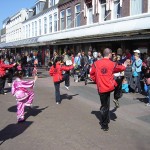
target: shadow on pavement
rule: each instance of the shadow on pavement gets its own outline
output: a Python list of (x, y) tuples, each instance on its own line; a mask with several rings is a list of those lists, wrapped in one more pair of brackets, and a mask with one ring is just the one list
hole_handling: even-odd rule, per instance
[(148, 103), (148, 98), (135, 98), (141, 102), (146, 103)]
[[(115, 109), (110, 110), (110, 120), (116, 121), (117, 117), (115, 113), (114, 113), (117, 109), (118, 108), (113, 108)], [(92, 111), (91, 114), (94, 114), (99, 121), (99, 124), (101, 124), (101, 115), (100, 111)]]
[(3, 129), (0, 131), (0, 145), (1, 145), (7, 140), (12, 139), (18, 136), (24, 132), (33, 122), (29, 121), (26, 121), (26, 122), (18, 124), (16, 123), (17, 124), (12, 124), (8, 125)]
[(61, 102), (63, 100), (67, 100), (65, 99), (70, 100), (75, 96), (80, 95), (78, 94), (70, 95), (66, 94), (62, 94), (61, 97)]
[[(33, 106), (33, 108), (27, 107), (25, 107), (25, 113), (26, 111), (25, 115), (25, 119), (26, 119), (30, 116), (36, 116), (40, 113), (47, 108), (48, 108), (48, 106), (43, 108), (39, 108), (39, 106)], [(8, 109), (9, 112), (17, 112), (17, 106), (15, 106), (17, 105), (13, 106), (9, 108)]]

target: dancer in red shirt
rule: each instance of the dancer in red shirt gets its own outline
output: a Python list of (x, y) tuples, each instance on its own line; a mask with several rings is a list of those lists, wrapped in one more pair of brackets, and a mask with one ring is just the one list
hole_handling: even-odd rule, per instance
[(68, 71), (74, 68), (73, 65), (69, 66), (67, 66), (61, 65), (61, 58), (59, 57), (57, 57), (54, 62), (53, 66), (50, 68), (49, 73), (51, 77), (52, 75), (53, 79), (53, 80), (55, 88), (56, 104), (60, 104), (61, 103), (60, 94), (60, 83), (64, 81), (65, 81), (65, 86), (68, 91), (69, 89), (69, 81), (68, 77), (69, 79), (69, 74), (63, 74), (63, 71)]
[(124, 71), (126, 65), (117, 65), (112, 61), (110, 60), (112, 56), (112, 51), (108, 48), (106, 48), (103, 53), (104, 56), (105, 57), (100, 60), (96, 61), (92, 66), (92, 69), (90, 73), (91, 79), (96, 82), (98, 91), (100, 96), (101, 105), (100, 110), (102, 118), (101, 123), (102, 128), (105, 132), (106, 131), (109, 129), (108, 124), (110, 121), (109, 115), (110, 99), (110, 94), (114, 89), (117, 84), (115, 80), (114, 79), (114, 75), (112, 74), (119, 72)]

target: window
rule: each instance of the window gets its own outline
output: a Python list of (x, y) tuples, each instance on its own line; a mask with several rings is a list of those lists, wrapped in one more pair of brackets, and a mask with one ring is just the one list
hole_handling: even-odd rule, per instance
[(93, 11), (92, 7), (90, 8), (89, 9), (88, 22), (90, 24), (94, 23), (93, 22)]
[(49, 0), (49, 6), (51, 7), (55, 5), (57, 3), (55, 1), (57, 0)]
[(39, 35), (41, 35), (41, 19), (39, 19)]
[(35, 36), (37, 36), (37, 21), (35, 21)]
[(102, 21), (106, 20), (106, 0), (101, 0), (101, 19)]
[(64, 10), (60, 12), (60, 30), (64, 30), (65, 28), (65, 23), (64, 16), (65, 18), (64, 14), (65, 16), (65, 11)]
[(34, 37), (34, 22), (32, 22), (32, 37)]
[(25, 26), (23, 26), (23, 38), (25, 38)]
[(44, 8), (45, 2), (43, 1), (44, 2), (40, 1), (36, 4), (36, 14), (39, 14), (41, 11), (42, 13), (42, 11)]
[(66, 11), (66, 25), (67, 23), (66, 27), (67, 29), (71, 28), (71, 9), (69, 7)]
[(130, 0), (130, 15), (135, 15), (143, 13), (142, 12), (142, 0)]
[(114, 9), (113, 18), (116, 19), (120, 17), (121, 17), (121, 15), (120, 8), (121, 10), (120, 5), (120, 0), (115, 0), (114, 3)]
[(50, 15), (49, 18), (49, 33), (53, 32), (52, 31), (52, 15)]
[(29, 31), (29, 38), (30, 36), (30, 24), (28, 25)]
[(28, 38), (28, 25), (26, 25), (26, 38)]
[(78, 5), (76, 5), (75, 8), (75, 27), (77, 27), (81, 25), (81, 8), (80, 4)]
[(55, 13), (54, 16), (54, 32), (58, 31), (57, 30), (57, 13)]
[(47, 34), (47, 17), (44, 17), (44, 34)]

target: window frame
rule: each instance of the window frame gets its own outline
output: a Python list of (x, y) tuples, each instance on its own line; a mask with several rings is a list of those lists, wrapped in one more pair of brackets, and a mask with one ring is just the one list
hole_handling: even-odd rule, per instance
[[(80, 17), (81, 14), (81, 4), (77, 4), (76, 6), (75, 4), (75, 21), (74, 26), (77, 27), (81, 26), (81, 15)], [(77, 7), (80, 6), (80, 11), (78, 13), (77, 11)], [(80, 20), (80, 22), (78, 22), (78, 17)]]
[(54, 32), (57, 32), (58, 30), (58, 14), (56, 13), (54, 13)]
[[(66, 9), (66, 27), (67, 29), (71, 28), (72, 19), (71, 21), (72, 13), (71, 8), (70, 7)], [(70, 14), (69, 16), (68, 10), (70, 10)], [(68, 19), (68, 18), (70, 17), (70, 23)]]
[(39, 19), (39, 35), (43, 34), (42, 33), (42, 29), (41, 24), (42, 26), (41, 19)]
[[(143, 13), (143, 5), (142, 0), (140, 0), (141, 2), (141, 9), (140, 13), (134, 12), (133, 14), (133, 10), (131, 9), (133, 9), (132, 5), (132, 1), (134, 0), (130, 0), (130, 16), (139, 15)], [(133, 6), (136, 7), (135, 4)], [(137, 7), (136, 10), (137, 12)], [(138, 0), (136, 0), (136, 1), (137, 1)]]
[(52, 19), (52, 15), (49, 15), (49, 33), (52, 33), (52, 29), (53, 29), (52, 25), (53, 25)]
[(44, 34), (47, 34), (47, 17), (44, 17)]
[(65, 28), (65, 10), (62, 10), (60, 13), (60, 30), (64, 30)]

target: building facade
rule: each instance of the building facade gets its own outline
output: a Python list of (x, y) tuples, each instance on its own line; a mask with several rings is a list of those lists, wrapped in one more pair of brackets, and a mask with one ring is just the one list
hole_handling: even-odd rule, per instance
[[(147, 52), (150, 47), (149, 41), (150, 37), (150, 0), (38, 0), (35, 4), (35, 6), (30, 9), (27, 9), (27, 17), (24, 17), (24, 21), (20, 19), (17, 24), (17, 18), (14, 22), (15, 26), (11, 26), (11, 23), (7, 22), (6, 27), (6, 39), (0, 44), (0, 48), (5, 48), (21, 50), (31, 49), (31, 50), (35, 49), (39, 50), (43, 52), (43, 58), (45, 53), (49, 52), (51, 56), (54, 50), (58, 52), (58, 53), (62, 54), (65, 49), (70, 49), (75, 52), (82, 50), (87, 51), (90, 49), (94, 49), (98, 51), (102, 51), (105, 47), (109, 47), (116, 52), (117, 48), (128, 49), (133, 50), (139, 48), (143, 52)], [(9, 19), (13, 22), (21, 13), (21, 11)], [(1, 34), (1, 39), (5, 39), (5, 34)]]

